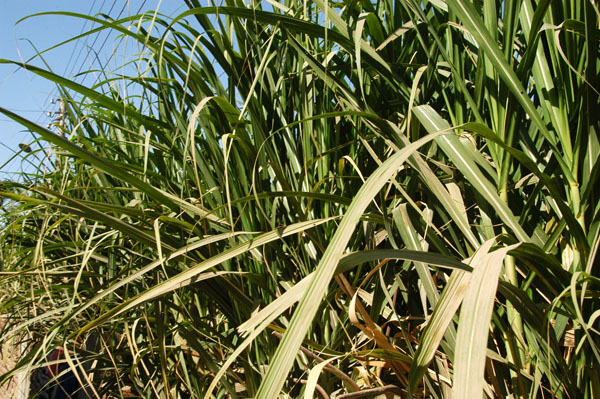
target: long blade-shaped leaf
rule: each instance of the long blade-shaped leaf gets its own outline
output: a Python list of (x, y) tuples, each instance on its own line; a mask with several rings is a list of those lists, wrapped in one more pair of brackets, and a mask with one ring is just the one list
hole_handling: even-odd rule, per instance
[(178, 206), (169, 197), (164, 195), (162, 192), (151, 185), (135, 177), (114, 165), (114, 164), (78, 146), (72, 142), (30, 121), (7, 109), (0, 107), (0, 111), (12, 119), (31, 130), (31, 131), (40, 135), (49, 142), (61, 148), (71, 154), (82, 159), (98, 169), (124, 181), (153, 197), (174, 210), (178, 210)]
[(528, 114), (531, 119), (539, 130), (544, 136), (555, 151), (554, 155), (559, 163), (561, 167), (562, 172), (569, 183), (576, 184), (574, 177), (572, 175), (570, 167), (560, 155), (561, 153), (557, 146), (557, 139), (551, 134), (522, 85), (513, 69), (509, 66), (496, 42), (490, 35), (475, 8), (470, 2), (463, 0), (447, 0), (450, 9), (456, 13), (460, 20), (475, 38), (480, 47), (491, 60), (498, 73), (508, 88)]
[(488, 339), (489, 326), (500, 273), (504, 259), (508, 251), (518, 246), (518, 244), (494, 251), (479, 258), (471, 264), (474, 268), (462, 305), (457, 336), (454, 365), (453, 395), (457, 398), (482, 398), (484, 382), (484, 369)]
[(439, 136), (444, 132), (435, 132), (405, 147), (382, 164), (368, 179), (359, 191), (337, 229), (318, 266), (314, 277), (295, 311), (289, 326), (277, 350), (257, 393), (257, 399), (270, 399), (278, 396), (304, 337), (317, 311), (342, 254), (345, 250), (348, 242), (362, 214), (372, 200), (380, 190), (414, 151), (424, 144)]
[(220, 264), (241, 254), (262, 246), (268, 243), (290, 235), (299, 233), (333, 219), (329, 218), (316, 221), (303, 222), (275, 230), (261, 235), (244, 243), (237, 245), (210, 258), (147, 290), (105, 313), (100, 317), (89, 323), (78, 332), (78, 335), (105, 322), (113, 317), (126, 311), (142, 303), (203, 279), (215, 277), (218, 275), (212, 272), (205, 276), (201, 274)]
[[(505, 202), (501, 200), (495, 188), (482, 173), (473, 159), (467, 156), (468, 152), (462, 148), (462, 144), (457, 137), (451, 135), (447, 135), (438, 138), (436, 141), (456, 166), (479, 192), (494, 208), (503, 222), (513, 230), (518, 239), (524, 242), (528, 242), (531, 240)], [(424, 105), (413, 108), (413, 111), (421, 123), (427, 131), (432, 132), (450, 128), (448, 124), (431, 106)]]
[[(434, 356), (445, 333), (464, 297), (468, 285), (472, 274), (457, 270), (451, 276), (439, 299), (431, 317), (421, 337), (419, 346), (415, 354), (409, 375), (409, 392), (414, 392), (417, 385)], [(488, 240), (477, 251), (470, 263), (478, 263), (480, 259), (486, 255), (493, 244), (493, 240)]]

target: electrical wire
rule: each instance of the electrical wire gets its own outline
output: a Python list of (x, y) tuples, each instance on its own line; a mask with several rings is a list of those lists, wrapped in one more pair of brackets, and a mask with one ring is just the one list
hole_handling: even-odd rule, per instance
[[(64, 70), (64, 75), (67, 76), (71, 74), (75, 66), (75, 62), (67, 75), (67, 71), (73, 60), (74, 55), (76, 50), (80, 43), (79, 39), (75, 45), (72, 52), (68, 62), (67, 63)], [(77, 59), (79, 59), (83, 50), (87, 45), (89, 39), (89, 35), (87, 35), (84, 42), (81, 46), (77, 55)], [(97, 1), (98, 0), (94, 0), (93, 3), (88, 12), (88, 15), (92, 15), (92, 11)], [(86, 27), (86, 23), (85, 21), (80, 32), (80, 36), (85, 31)], [(106, 0), (103, 1), (99, 9), (100, 11), (104, 6)], [(89, 31), (93, 26), (93, 22), (91, 22)]]
[[(86, 44), (90, 41), (90, 37), (86, 36), (85, 40), (80, 47), (78, 41), (73, 50), (65, 67), (64, 77), (69, 77), (74, 81), (82, 82), (86, 77), (82, 74), (87, 65), (88, 70), (94, 64), (88, 62), (91, 52), (90, 50), (80, 64), (76, 74), (72, 74), (76, 69), (78, 63), (71, 64), (72, 61), (79, 59), (84, 49), (94, 49), (96, 44), (100, 38), (101, 32), (97, 32), (90, 47)], [(107, 0), (103, 0), (96, 14), (103, 14), (110, 15), (117, 4), (118, 0), (113, 0), (112, 4), (107, 12), (102, 12)], [(99, 48), (95, 54), (101, 54), (111, 35), (111, 31), (107, 31), (107, 33)], [(35, 123), (40, 123), (45, 116), (47, 118), (48, 111), (44, 110), (28, 111), (22, 110), (22, 112), (41, 112)], [(57, 90), (55, 87), (47, 96), (43, 104), (50, 103), (50, 99), (57, 96)], [(115, 52), (112, 52), (104, 64), (100, 63), (100, 71), (105, 70), (109, 62), (113, 59)], [(127, 6), (131, 4), (129, 0), (123, 6), (114, 20), (120, 19)], [(136, 13), (139, 14), (148, 0), (143, 0)], [(91, 15), (97, 0), (94, 1), (88, 12)], [(86, 24), (84, 21), (80, 34), (84, 32), (86, 28)], [(96, 84), (101, 76), (97, 76), (93, 84)], [(76, 57), (74, 56), (79, 46), (79, 50)], [(93, 22), (89, 29), (93, 29)], [(72, 66), (67, 74), (70, 64)]]

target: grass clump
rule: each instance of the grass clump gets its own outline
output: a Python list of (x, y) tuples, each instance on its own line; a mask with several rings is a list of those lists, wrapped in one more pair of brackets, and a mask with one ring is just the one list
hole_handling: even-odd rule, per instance
[(575, 4), (540, 1), (470, 3), (466, 0), (332, 3), (321, 1), (243, 4), (234, 0), (211, 6), (187, 0), (188, 10), (172, 19), (154, 12), (116, 20), (74, 14), (137, 42), (141, 52), (131, 61), (135, 75), (115, 70), (91, 88), (29, 64), (21, 67), (56, 82), (66, 106), (64, 120), (53, 132), (0, 107), (0, 111), (34, 132), (50, 156), (30, 184), (2, 182), (0, 195), (13, 205), (4, 209), (1, 236), (4, 294), (0, 308), (11, 315), (12, 329), (32, 336), (31, 349), (14, 370), (40, 367), (51, 348), (64, 346), (68, 364), (97, 395), (119, 396), (126, 386), (141, 397), (346, 397), (384, 393), (416, 397), (594, 397), (599, 394), (596, 253), (600, 242), (596, 182), (598, 174), (598, 10), (590, 0)]

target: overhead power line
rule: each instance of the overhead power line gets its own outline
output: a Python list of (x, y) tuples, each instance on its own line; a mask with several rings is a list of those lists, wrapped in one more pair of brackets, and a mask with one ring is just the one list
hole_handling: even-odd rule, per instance
[[(89, 50), (94, 49), (95, 53), (99, 55), (101, 54), (111, 35), (111, 31), (107, 30), (103, 41), (99, 48), (95, 50), (98, 41), (102, 32), (97, 32), (94, 36), (92, 43), (88, 45), (91, 36), (87, 36), (81, 46), (77, 43), (72, 52), (68, 62), (65, 68), (65, 77), (81, 83), (85, 76), (81, 73), (87, 68), (89, 69), (94, 63), (88, 60), (92, 52)], [(103, 14), (110, 15), (117, 4), (117, 0), (113, 1), (108, 11), (104, 11), (107, 0), (104, 0), (95, 14)], [(46, 105), (51, 98), (57, 97), (57, 90), (55, 87), (44, 101)], [(99, 70), (104, 70), (112, 59), (114, 55), (114, 51), (104, 64), (100, 63)], [(127, 6), (131, 2), (127, 1), (121, 9), (115, 19), (120, 19)], [(71, 61), (80, 59), (82, 53), (86, 48), (88, 51), (83, 59), (80, 63), (73, 63), (71, 66)], [(89, 15), (93, 15), (92, 13), (97, 0), (95, 0), (88, 12)], [(144, 0), (138, 9), (137, 14), (141, 11), (146, 3), (146, 0)], [(85, 21), (80, 34), (85, 31), (87, 22)], [(43, 116), (43, 113), (38, 117), (37, 122), (39, 123)], [(94, 26), (93, 22), (88, 29), (92, 30)], [(79, 50), (76, 57), (73, 56), (79, 47)], [(98, 82), (99, 78), (98, 76), (93, 84)], [(66, 72), (70, 64), (71, 67), (68, 73)], [(73, 74), (77, 67), (78, 66), (77, 72)]]
[[(86, 48), (87, 44), (89, 40), (89, 35), (85, 37), (84, 43), (80, 47), (80, 42), (79, 40), (76, 42), (68, 62), (65, 67), (64, 72), (65, 76), (68, 76), (67, 71), (73, 60), (74, 54), (79, 46), (79, 51), (76, 59), (79, 59), (84, 48)], [(88, 15), (93, 15), (92, 12), (97, 0), (94, 0), (93, 3), (88, 12)], [(85, 31), (87, 22), (84, 23), (80, 32), (80, 36)], [(74, 63), (69, 72), (69, 76), (71, 74), (75, 66)], [(100, 5), (100, 10), (102, 9), (106, 1), (107, 0), (103, 0), (101, 7)], [(90, 23), (90, 31), (93, 26), (93, 23)]]

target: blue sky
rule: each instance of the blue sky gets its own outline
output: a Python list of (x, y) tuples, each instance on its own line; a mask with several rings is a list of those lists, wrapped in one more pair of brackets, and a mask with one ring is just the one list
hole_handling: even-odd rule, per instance
[[(170, 15), (184, 10), (178, 8), (179, 0), (80, 0), (43, 1), (39, 0), (0, 0), (0, 59), (7, 59), (17, 61), (26, 61), (41, 51), (93, 28), (89, 22), (71, 17), (52, 15), (29, 18), (17, 24), (18, 19), (37, 13), (51, 11), (66, 11), (92, 15), (103, 13), (115, 18), (153, 10), (160, 4), (160, 12)], [(50, 99), (57, 95), (53, 84), (14, 65), (0, 64), (0, 105), (43, 126), (52, 121), (46, 114), (58, 110), (58, 105), (50, 103)], [(111, 56), (118, 45), (117, 37), (102, 32), (52, 50), (43, 54), (44, 60), (51, 68), (53, 72), (82, 82), (83, 77), (75, 77), (78, 72), (98, 67), (98, 61), (110, 69), (116, 69), (124, 58)], [(33, 170), (27, 163), (21, 164), (19, 157), (4, 165), (15, 153), (19, 151), (19, 143), (32, 143), (34, 137), (4, 115), (0, 113), (0, 166), (4, 164), (0, 172), (0, 179), (16, 179), (16, 174)], [(43, 61), (39, 57), (29, 62), (35, 65), (45, 67)], [(89, 51), (90, 47), (100, 54), (95, 61)], [(85, 79), (93, 79), (92, 75)]]

